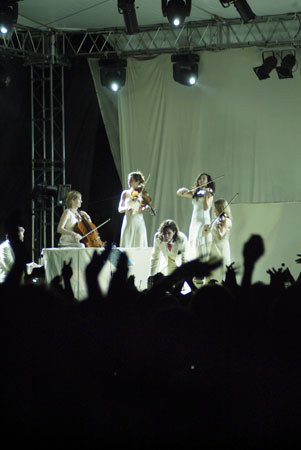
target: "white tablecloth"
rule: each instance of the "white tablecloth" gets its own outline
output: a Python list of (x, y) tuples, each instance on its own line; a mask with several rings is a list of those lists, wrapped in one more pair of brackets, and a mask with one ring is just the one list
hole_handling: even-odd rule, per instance
[[(87, 288), (85, 278), (85, 269), (87, 265), (91, 260), (92, 256), (95, 251), (102, 253), (103, 249), (93, 248), (64, 248), (44, 248), (42, 251), (44, 262), (47, 284), (56, 276), (61, 274), (61, 270), (65, 260), (67, 264), (71, 259), (71, 266), (73, 270), (73, 275), (71, 279), (71, 283), (74, 294), (77, 299), (81, 300), (87, 297)], [(129, 259), (133, 264), (129, 269), (129, 275), (135, 275), (135, 283), (138, 289), (143, 291), (147, 286), (147, 278), (149, 274), (150, 259), (152, 248), (122, 248), (118, 249), (127, 253)], [(112, 276), (115, 270), (115, 266), (111, 262), (107, 261), (99, 276), (99, 284), (103, 292), (106, 293)]]

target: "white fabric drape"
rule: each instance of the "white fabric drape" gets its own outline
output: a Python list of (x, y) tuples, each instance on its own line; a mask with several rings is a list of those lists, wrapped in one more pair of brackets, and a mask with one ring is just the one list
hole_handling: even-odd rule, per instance
[[(164, 54), (154, 58), (142, 60), (128, 57), (126, 84), (118, 94), (118, 104), (122, 181), (125, 188), (128, 172), (139, 169), (146, 175), (151, 174), (147, 189), (153, 200), (153, 204), (158, 210), (158, 217), (145, 217), (150, 242), (161, 221), (167, 218), (175, 219), (181, 230), (187, 234), (192, 210), (190, 200), (177, 197), (176, 191), (180, 186), (191, 187), (196, 176), (202, 172), (208, 172), (212, 177), (225, 176), (217, 182), (216, 199), (225, 197), (228, 201), (238, 192), (235, 203), (244, 205), (258, 203), (268, 204), (297, 202), (301, 200), (300, 168), (301, 164), (301, 153), (299, 148), (301, 140), (301, 83), (300, 70), (294, 73), (294, 79), (279, 80), (275, 69), (271, 74), (270, 79), (259, 81), (252, 68), (262, 64), (261, 50), (253, 48), (200, 53), (198, 86), (186, 87), (173, 81), (170, 55)], [(300, 60), (301, 52), (297, 50), (296, 58)], [(267, 204), (266, 215), (270, 211)], [(243, 223), (247, 230), (249, 224)], [(297, 238), (291, 235), (288, 239)]]
[(118, 118), (118, 100), (116, 95), (100, 84), (100, 74), (98, 61), (94, 59), (89, 59), (88, 61), (94, 84), (101, 113), (110, 145), (110, 147), (115, 165), (120, 178), (121, 179), (122, 172), (120, 154), (119, 125)]
[[(170, 55), (164, 55), (148, 60), (128, 59), (126, 84), (119, 94), (119, 115), (122, 169), (124, 184), (129, 170), (140, 169), (146, 175), (151, 174), (148, 189), (159, 212), (159, 222), (168, 217), (176, 219), (183, 231), (187, 232), (191, 211), (190, 201), (175, 196), (176, 189), (182, 186), (191, 187), (196, 176), (204, 170), (214, 177), (225, 174), (224, 178), (217, 182), (216, 198), (222, 197), (229, 200), (238, 191), (237, 203), (278, 202), (297, 201), (301, 199), (301, 185), (299, 181), (301, 160), (300, 144), (301, 138), (301, 104), (300, 100), (301, 78), (297, 72), (293, 79), (279, 80), (275, 70), (270, 79), (259, 81), (252, 68), (261, 64), (261, 55), (258, 49), (239, 49), (216, 52), (202, 52), (200, 56), (198, 86), (189, 88), (173, 81)], [(158, 220), (149, 224), (151, 236), (158, 225)]]

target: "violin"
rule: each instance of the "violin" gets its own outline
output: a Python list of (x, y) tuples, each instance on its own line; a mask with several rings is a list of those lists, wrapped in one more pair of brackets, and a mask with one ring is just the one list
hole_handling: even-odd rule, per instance
[(230, 218), (229, 215), (228, 215), (224, 212), (223, 212), (218, 216), (217, 221), (221, 222), (227, 220), (225, 219)]
[(226, 221), (229, 217), (230, 220), (230, 217), (224, 212), (223, 212), (217, 217), (216, 222), (217, 220), (217, 226), (220, 230), (221, 229), (226, 225)]
[(147, 206), (150, 208), (152, 216), (153, 215), (157, 215), (157, 211), (156, 209), (152, 207), (151, 202), (152, 204), (152, 200), (151, 198), (145, 189), (143, 185), (139, 185), (131, 194), (133, 198), (138, 198), (138, 199), (140, 202), (141, 207), (143, 207)]
[(194, 194), (193, 197), (204, 197), (207, 193), (211, 193), (209, 194), (214, 195), (214, 192), (212, 188), (201, 188), (203, 187), (199, 188)]
[(88, 220), (82, 215), (80, 211), (79, 210), (79, 214), (81, 215), (81, 221), (80, 221), (75, 225), (74, 230), (77, 233), (83, 236), (81, 240), (82, 240), (86, 247), (95, 247), (99, 248), (101, 247), (105, 247), (106, 245), (101, 239), (98, 232), (97, 227), (92, 222)]

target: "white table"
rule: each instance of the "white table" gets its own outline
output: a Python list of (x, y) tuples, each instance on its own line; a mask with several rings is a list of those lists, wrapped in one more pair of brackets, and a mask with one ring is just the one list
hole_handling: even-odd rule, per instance
[[(102, 252), (104, 249), (92, 248), (74, 248), (67, 247), (63, 248), (44, 248), (42, 251), (44, 262), (47, 283), (50, 283), (55, 276), (60, 275), (64, 262), (68, 263), (71, 259), (71, 266), (73, 270), (73, 275), (71, 279), (71, 285), (76, 299), (81, 300), (87, 297), (87, 289), (85, 277), (85, 268), (90, 261), (94, 252)], [(149, 274), (150, 259), (152, 247), (146, 248), (120, 248), (116, 250), (125, 251), (133, 265), (129, 267), (129, 275), (135, 275), (135, 283), (138, 289), (143, 291), (147, 286), (147, 278)], [(99, 284), (103, 293), (107, 292), (111, 277), (115, 270), (115, 266), (109, 261), (107, 261), (99, 276)]]

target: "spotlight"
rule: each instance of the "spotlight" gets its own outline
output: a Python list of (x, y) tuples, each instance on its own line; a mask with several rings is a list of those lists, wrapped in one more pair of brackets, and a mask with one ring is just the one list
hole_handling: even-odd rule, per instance
[(165, 0), (161, 0), (162, 4), (162, 10), (163, 16), (168, 18), (169, 23), (176, 27), (182, 25), (186, 17), (189, 17), (191, 10), (191, 0), (169, 0), (171, 1)]
[(100, 73), (101, 84), (114, 92), (118, 92), (122, 86), (124, 86), (126, 78), (126, 69), (127, 63), (126, 59), (108, 59), (99, 61)]
[(253, 69), (259, 80), (263, 80), (271, 77), (269, 75), (272, 70), (276, 68), (277, 62), (277, 58), (273, 55), (274, 56), (270, 56), (265, 59), (263, 59), (263, 61), (262, 65), (254, 68)]
[(18, 0), (14, 1), (5, 0), (0, 2), (0, 36), (5, 36), (9, 35), (12, 31), (13, 26), (16, 22), (17, 24), (18, 14), (18, 5), (17, 1)]
[(198, 77), (198, 69), (199, 55), (195, 54), (175, 54), (171, 56), (171, 61), (173, 64), (173, 79), (177, 82), (186, 86), (193, 86), (196, 84)]
[(251, 9), (246, 0), (220, 0), (221, 5), (225, 8), (226, 8), (230, 6), (230, 4), (234, 4), (234, 5), (242, 19), (244, 23), (252, 22), (254, 20), (256, 16), (252, 10)]
[(295, 55), (291, 54), (287, 54), (286, 56), (282, 58), (280, 67), (277, 67), (276, 70), (278, 74), (279, 79), (282, 79), (293, 78), (292, 71), (293, 68), (296, 63), (296, 60)]
[(119, 13), (123, 15), (127, 34), (134, 34), (139, 32), (138, 24), (136, 15), (135, 6), (135, 0), (118, 0), (118, 9)]

